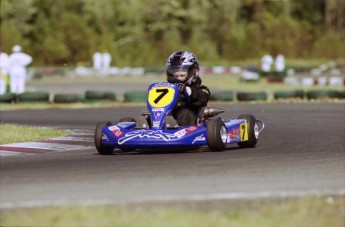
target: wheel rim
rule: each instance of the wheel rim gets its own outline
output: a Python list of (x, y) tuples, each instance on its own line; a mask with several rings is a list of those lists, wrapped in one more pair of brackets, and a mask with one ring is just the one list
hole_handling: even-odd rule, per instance
[(227, 140), (227, 138), (226, 127), (224, 126), (222, 126), (220, 130), (220, 134), (222, 142), (225, 144)]
[(260, 133), (258, 124), (256, 123), (258, 122), (255, 122), (254, 129), (255, 138), (258, 139), (259, 137), (259, 133)]

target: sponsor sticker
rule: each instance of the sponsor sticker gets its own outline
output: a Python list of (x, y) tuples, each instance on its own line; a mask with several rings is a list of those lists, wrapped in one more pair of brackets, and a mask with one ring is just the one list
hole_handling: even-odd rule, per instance
[(153, 127), (159, 127), (159, 123), (161, 122), (158, 121), (153, 121), (152, 125), (153, 123)]
[(206, 139), (204, 135), (203, 134), (198, 136), (193, 140), (192, 144), (193, 144), (198, 141), (206, 141)]
[(117, 138), (123, 135), (124, 133), (119, 127), (115, 126), (111, 126), (110, 128), (109, 126), (109, 129)]
[(243, 122), (240, 126), (240, 135), (241, 141), (247, 141), (248, 139), (248, 125), (246, 121), (244, 124)]
[(196, 130), (197, 128), (197, 126), (190, 126), (190, 127), (186, 129), (186, 132), (187, 134), (191, 132)]
[(228, 141), (231, 141), (229, 142), (236, 140), (234, 141), (239, 141), (241, 140), (240, 133), (240, 129), (238, 128), (234, 128), (232, 129), (227, 133)]
[(186, 136), (186, 131), (187, 130), (183, 129), (181, 130), (180, 130), (174, 133), (174, 135), (178, 138), (180, 138), (184, 136), (185, 134)]
[(155, 112), (164, 112), (164, 108), (152, 108), (152, 111)]
[(175, 90), (173, 88), (169, 87), (153, 87), (153, 88), (149, 90), (148, 99), (149, 104), (153, 107), (156, 108), (163, 108), (169, 105), (174, 99)]

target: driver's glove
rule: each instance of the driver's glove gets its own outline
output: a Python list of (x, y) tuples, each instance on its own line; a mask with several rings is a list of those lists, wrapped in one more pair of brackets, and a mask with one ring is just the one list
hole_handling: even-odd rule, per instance
[(190, 87), (185, 85), (181, 83), (178, 84), (179, 91), (182, 95), (183, 94), (190, 96), (192, 93), (192, 91)]

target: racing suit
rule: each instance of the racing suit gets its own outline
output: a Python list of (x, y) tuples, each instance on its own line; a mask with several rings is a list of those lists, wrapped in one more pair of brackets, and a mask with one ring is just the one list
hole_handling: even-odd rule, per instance
[(190, 86), (192, 92), (189, 96), (185, 91), (180, 92), (179, 97), (177, 103), (172, 112), (172, 115), (180, 126), (197, 125), (198, 117), (199, 112), (201, 108), (206, 106), (208, 102), (210, 95), (210, 89), (205, 86), (200, 84), (203, 83), (199, 77), (194, 84)]

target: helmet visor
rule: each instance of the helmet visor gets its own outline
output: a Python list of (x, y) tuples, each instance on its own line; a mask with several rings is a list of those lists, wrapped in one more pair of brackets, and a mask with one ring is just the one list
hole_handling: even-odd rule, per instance
[(186, 72), (188, 73), (190, 67), (189, 65), (185, 66), (187, 65), (183, 66), (179, 65), (177, 66), (168, 66), (167, 69), (168, 73), (173, 76), (176, 74), (174, 73), (182, 72)]

